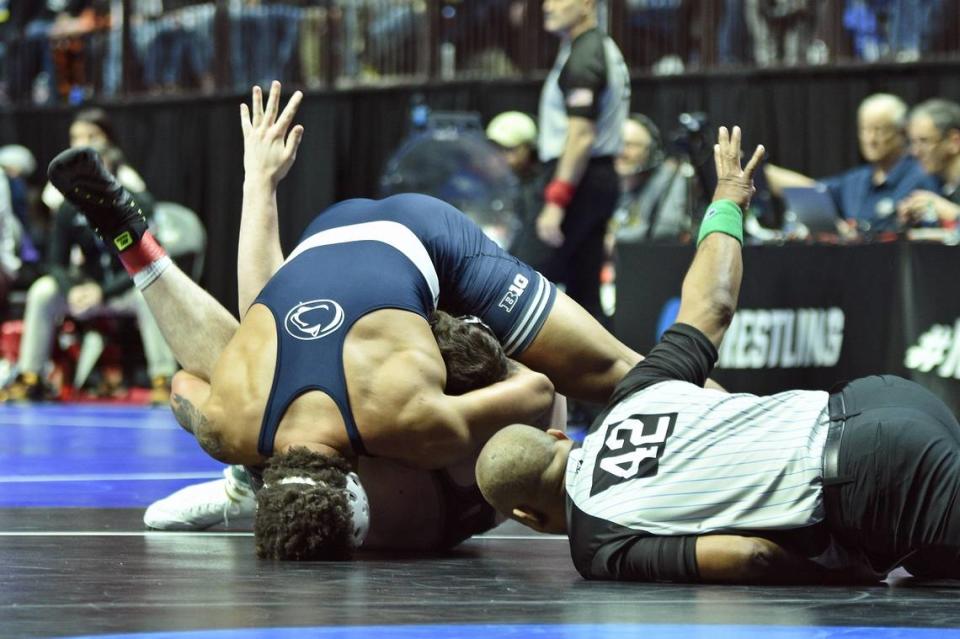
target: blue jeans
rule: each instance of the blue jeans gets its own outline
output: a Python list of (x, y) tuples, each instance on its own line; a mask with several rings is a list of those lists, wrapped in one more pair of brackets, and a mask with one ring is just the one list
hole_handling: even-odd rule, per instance
[(718, 34), (718, 59), (721, 64), (742, 64), (748, 62), (751, 56), (750, 37), (747, 28), (744, 11), (743, 0), (724, 0), (724, 7)]
[(35, 81), (41, 74), (45, 74), (46, 90), (48, 101), (53, 100), (56, 93), (55, 70), (49, 34), (53, 21), (45, 20), (33, 20), (26, 25), (20, 46), (19, 55), (13, 58), (11, 73), (11, 94), (14, 99), (30, 96)]
[(929, 33), (932, 27), (931, 20), (936, 5), (940, 5), (940, 0), (893, 0), (889, 5), (888, 26), (888, 42), (892, 52), (907, 51), (919, 52), (923, 50), (927, 39), (925, 36)]
[(159, 86), (173, 86), (183, 84), (188, 72), (195, 78), (210, 72), (213, 56), (213, 25), (215, 8), (213, 4), (202, 4), (183, 8), (179, 11), (162, 17), (152, 22), (144, 23), (132, 29), (133, 46), (141, 62), (143, 71), (143, 84), (148, 88)]
[(270, 81), (287, 79), (287, 69), (297, 45), (301, 10), (296, 7), (276, 5), (245, 7), (230, 11), (231, 28), (230, 37), (234, 87), (239, 90), (245, 90), (252, 84), (267, 85)]

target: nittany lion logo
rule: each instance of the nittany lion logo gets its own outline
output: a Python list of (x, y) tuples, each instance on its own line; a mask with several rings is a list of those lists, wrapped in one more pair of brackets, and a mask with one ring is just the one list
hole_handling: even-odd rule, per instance
[(344, 322), (344, 313), (342, 307), (336, 302), (332, 300), (315, 300), (306, 302), (302, 302), (290, 310), (287, 314), (284, 322), (286, 331), (294, 338), (302, 340), (313, 340), (322, 338), (336, 331)]

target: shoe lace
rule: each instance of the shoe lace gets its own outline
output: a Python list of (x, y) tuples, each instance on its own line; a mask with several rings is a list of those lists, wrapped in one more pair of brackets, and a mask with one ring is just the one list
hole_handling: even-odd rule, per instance
[(224, 489), (227, 500), (223, 506), (223, 517), (225, 525), (229, 527), (229, 519), (231, 515), (238, 516), (242, 513), (242, 500), (252, 497), (244, 487), (239, 485), (228, 475), (224, 485)]

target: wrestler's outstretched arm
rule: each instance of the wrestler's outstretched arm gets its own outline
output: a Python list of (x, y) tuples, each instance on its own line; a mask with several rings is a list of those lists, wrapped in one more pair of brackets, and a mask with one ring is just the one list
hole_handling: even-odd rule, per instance
[(302, 98), (302, 92), (295, 92), (281, 114), (279, 110), (281, 83), (273, 81), (267, 102), (263, 108), (261, 87), (253, 87), (251, 108), (241, 104), (241, 124), (244, 140), (244, 167), (245, 173), (237, 265), (239, 314), (242, 319), (257, 296), (284, 261), (279, 236), (276, 194), (277, 185), (286, 175), (294, 161), (304, 130), (302, 125), (290, 127)]
[(742, 211), (747, 210), (754, 191), (753, 176), (764, 154), (764, 147), (758, 146), (746, 166), (741, 169), (741, 129), (736, 126), (730, 131), (725, 127), (720, 127), (714, 153), (718, 180), (712, 203), (704, 216), (695, 257), (683, 281), (680, 307), (677, 322), (695, 327), (718, 348), (735, 312), (742, 278)]
[[(556, 301), (542, 329), (530, 347), (517, 358), (527, 366), (546, 375), (554, 383), (557, 392), (576, 399), (605, 404), (617, 384), (643, 357), (617, 339), (586, 311), (565, 294), (558, 291)], [(725, 391), (723, 387), (708, 378), (705, 387)]]
[(600, 403), (606, 403), (618, 382), (638, 363), (644, 358), (618, 340), (585, 310), (565, 294), (558, 291), (555, 303), (543, 327), (531, 344), (517, 359), (525, 365), (546, 375), (554, 384), (557, 392), (572, 398)]

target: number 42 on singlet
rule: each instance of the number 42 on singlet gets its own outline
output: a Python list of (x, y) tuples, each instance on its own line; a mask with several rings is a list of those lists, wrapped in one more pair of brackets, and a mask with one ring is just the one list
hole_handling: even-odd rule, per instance
[(603, 446), (595, 464), (591, 495), (594, 495), (614, 485), (628, 480), (656, 475), (659, 467), (659, 459), (663, 453), (668, 439), (672, 434), (677, 418), (677, 413), (650, 415), (632, 415), (626, 419), (608, 426)]

